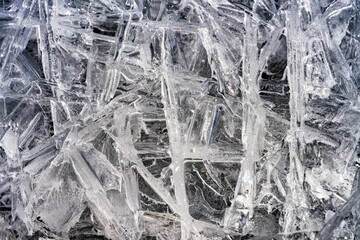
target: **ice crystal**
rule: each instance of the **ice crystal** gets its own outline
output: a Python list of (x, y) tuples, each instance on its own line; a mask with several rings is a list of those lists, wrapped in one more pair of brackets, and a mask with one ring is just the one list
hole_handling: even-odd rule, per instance
[(360, 174), (359, 168), (360, 126), (360, 0), (74, 0), (1, 0), (0, 8), (0, 239), (155, 239), (159, 240), (284, 239), (360, 239)]

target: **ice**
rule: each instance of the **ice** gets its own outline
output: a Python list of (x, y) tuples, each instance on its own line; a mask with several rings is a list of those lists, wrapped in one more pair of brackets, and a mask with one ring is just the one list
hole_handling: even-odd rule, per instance
[(359, 187), (360, 107), (360, 21), (359, 2), (354, 0), (190, 0), (3, 0), (0, 6), (0, 239), (156, 239), (160, 240), (277, 239), (360, 239)]

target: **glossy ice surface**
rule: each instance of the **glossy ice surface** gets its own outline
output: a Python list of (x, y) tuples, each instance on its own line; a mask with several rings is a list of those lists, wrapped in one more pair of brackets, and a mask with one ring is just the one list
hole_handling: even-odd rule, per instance
[(360, 127), (360, 0), (69, 0), (0, 0), (0, 239), (149, 239), (165, 240), (306, 239), (360, 239), (360, 174), (358, 170)]

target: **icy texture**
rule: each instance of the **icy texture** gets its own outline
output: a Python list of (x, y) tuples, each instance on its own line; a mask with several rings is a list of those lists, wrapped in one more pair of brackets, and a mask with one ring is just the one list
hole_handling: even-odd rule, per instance
[(155, 239), (159, 240), (242, 239), (360, 239), (360, 173), (359, 167), (360, 107), (359, 95), (360, 79), (360, 0), (140, 0), (1, 0), (0, 8), (0, 239)]

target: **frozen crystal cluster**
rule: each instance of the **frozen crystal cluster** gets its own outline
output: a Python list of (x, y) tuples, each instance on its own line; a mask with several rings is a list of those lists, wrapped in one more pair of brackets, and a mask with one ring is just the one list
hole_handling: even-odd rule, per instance
[(0, 239), (69, 239), (156, 240), (317, 239), (360, 239), (360, 174), (359, 167), (360, 109), (360, 0), (0, 0)]

